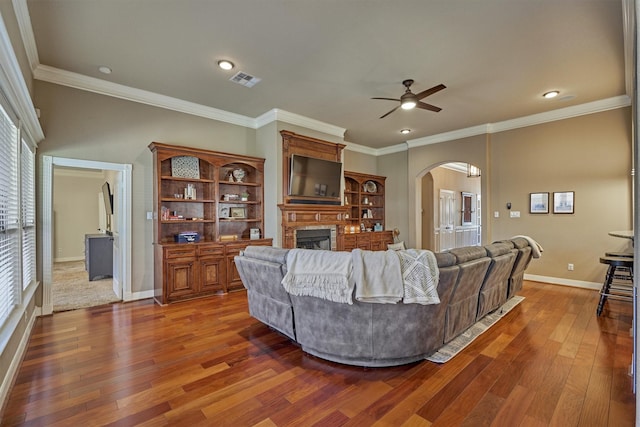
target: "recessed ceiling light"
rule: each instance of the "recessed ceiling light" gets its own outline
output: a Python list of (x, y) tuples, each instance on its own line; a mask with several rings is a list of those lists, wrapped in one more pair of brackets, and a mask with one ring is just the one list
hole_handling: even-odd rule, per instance
[(219, 60), (218, 63), (218, 65), (221, 69), (226, 70), (230, 70), (234, 68), (234, 64), (230, 61), (226, 60)]
[(543, 94), (543, 97), (547, 99), (550, 99), (555, 97), (559, 95), (560, 92), (556, 90), (552, 91), (550, 91)]
[(407, 134), (411, 132), (411, 130), (409, 129), (405, 129), (407, 128), (400, 130), (400, 133), (403, 134)]
[(100, 66), (98, 69), (101, 73), (106, 74), (110, 74), (112, 73), (112, 69), (110, 67), (106, 66)]

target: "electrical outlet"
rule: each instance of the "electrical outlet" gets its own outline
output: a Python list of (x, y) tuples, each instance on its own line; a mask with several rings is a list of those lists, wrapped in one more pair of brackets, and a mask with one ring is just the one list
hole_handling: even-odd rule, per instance
[(500, 214), (499, 211), (494, 211), (494, 218), (499, 218)]
[(574, 265), (575, 264), (569, 263), (567, 269), (568, 267), (568, 271), (574, 271)]

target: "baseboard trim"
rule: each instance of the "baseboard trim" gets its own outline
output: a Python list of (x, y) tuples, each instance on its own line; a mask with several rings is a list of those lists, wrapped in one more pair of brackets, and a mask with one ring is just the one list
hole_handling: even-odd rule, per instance
[(123, 301), (127, 302), (132, 301), (144, 299), (153, 298), (154, 296), (154, 290), (149, 290), (145, 291), (129, 293), (125, 293), (123, 297)]
[(41, 313), (36, 307), (28, 321), (27, 326), (22, 337), (6, 373), (0, 386), (0, 418), (4, 412), (4, 411), (7, 400), (14, 384), (22, 362), (24, 358), (29, 341), (30, 335), (36, 319)]
[(54, 258), (53, 262), (56, 263), (63, 262), (80, 261), (85, 259), (84, 255), (80, 257), (68, 257), (58, 258)]
[(579, 288), (593, 290), (600, 290), (602, 286), (602, 283), (598, 283), (560, 278), (527, 274), (524, 274), (524, 279), (527, 280), (552, 284)]

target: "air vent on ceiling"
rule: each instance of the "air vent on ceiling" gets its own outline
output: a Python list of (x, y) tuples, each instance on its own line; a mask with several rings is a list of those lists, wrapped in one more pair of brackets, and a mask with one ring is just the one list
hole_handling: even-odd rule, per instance
[(240, 71), (230, 78), (230, 81), (234, 82), (247, 87), (252, 87), (256, 84), (262, 80), (257, 77), (248, 74)]

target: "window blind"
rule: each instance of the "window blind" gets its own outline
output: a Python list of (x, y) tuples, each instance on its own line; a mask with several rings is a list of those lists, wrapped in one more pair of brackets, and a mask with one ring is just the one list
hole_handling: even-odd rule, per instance
[(36, 224), (35, 201), (35, 154), (31, 149), (24, 139), (22, 143), (20, 175), (21, 173), (21, 192), (20, 196), (22, 204), (21, 208), (22, 226), (22, 273), (23, 279), (22, 283), (23, 289), (27, 288), (31, 282), (35, 280), (36, 264)]
[(0, 325), (4, 323), (18, 302), (20, 287), (19, 266), (20, 252), (19, 214), (18, 207), (18, 129), (14, 123), (7, 114), (4, 108), (0, 107), (0, 154), (0, 203)]

